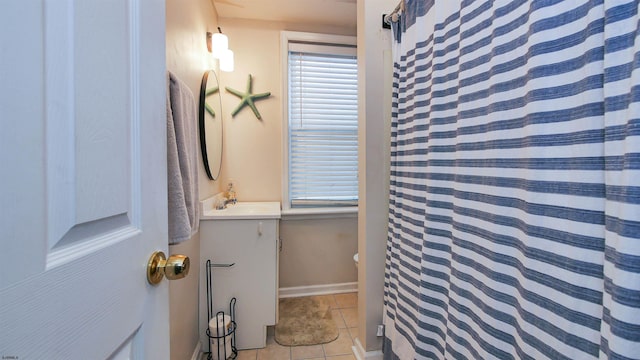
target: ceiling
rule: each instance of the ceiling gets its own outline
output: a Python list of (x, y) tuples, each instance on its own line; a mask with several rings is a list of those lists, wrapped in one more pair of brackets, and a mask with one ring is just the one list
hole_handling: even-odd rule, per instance
[(356, 28), (356, 0), (212, 0), (220, 18), (231, 18), (272, 21), (296, 23), (303, 23), (313, 25), (323, 25)]

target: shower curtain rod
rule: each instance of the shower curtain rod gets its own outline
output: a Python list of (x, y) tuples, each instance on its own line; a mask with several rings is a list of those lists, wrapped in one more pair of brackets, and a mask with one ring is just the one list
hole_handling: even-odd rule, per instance
[(384, 18), (383, 22), (388, 25), (389, 25), (393, 22), (397, 22), (398, 20), (397, 14), (400, 12), (404, 11), (405, 0), (401, 0), (392, 12), (384, 16)]

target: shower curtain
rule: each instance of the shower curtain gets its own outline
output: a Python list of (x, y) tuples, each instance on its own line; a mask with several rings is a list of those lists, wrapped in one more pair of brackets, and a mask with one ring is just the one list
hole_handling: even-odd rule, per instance
[(384, 290), (384, 359), (640, 359), (640, 69), (638, 1), (480, 0), (406, 0), (405, 9), (393, 29), (394, 77), (392, 126), (390, 210)]

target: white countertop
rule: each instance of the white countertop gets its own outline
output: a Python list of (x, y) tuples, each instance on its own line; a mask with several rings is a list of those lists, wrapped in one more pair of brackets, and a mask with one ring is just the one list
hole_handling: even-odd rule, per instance
[(202, 210), (200, 220), (226, 220), (249, 219), (278, 219), (281, 217), (280, 204), (279, 202), (239, 202), (235, 204), (228, 204), (225, 209), (217, 210), (212, 207), (212, 202), (208, 199), (201, 202)]

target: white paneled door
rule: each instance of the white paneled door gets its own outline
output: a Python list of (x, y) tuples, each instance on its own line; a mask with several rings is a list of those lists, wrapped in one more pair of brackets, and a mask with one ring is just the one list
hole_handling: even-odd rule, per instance
[(165, 6), (163, 0), (2, 0), (0, 7), (0, 358), (25, 360), (120, 359), (169, 359), (168, 288), (166, 280), (155, 286), (148, 284), (145, 271), (149, 256), (156, 250), (167, 250), (165, 74), (164, 30)]

